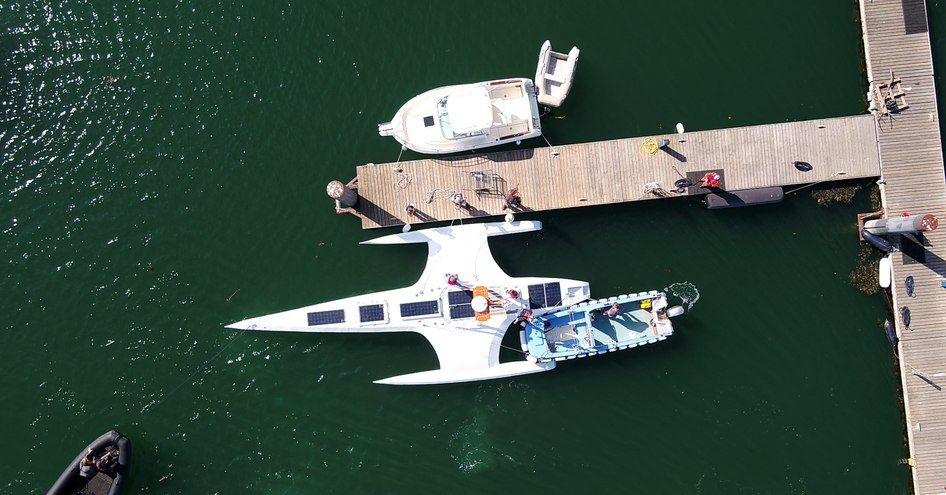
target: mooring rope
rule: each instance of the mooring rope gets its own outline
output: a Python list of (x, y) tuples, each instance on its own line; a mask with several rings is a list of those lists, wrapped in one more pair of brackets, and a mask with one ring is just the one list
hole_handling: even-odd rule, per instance
[(553, 147), (543, 133), (541, 135), (543, 139), (549, 147), (551, 152), (552, 156), (558, 156), (559, 153)]
[(394, 186), (399, 189), (405, 189), (412, 181), (412, 175), (404, 173), (402, 169), (395, 167), (394, 172), (397, 177), (394, 182)]
[(847, 175), (845, 171), (838, 171), (829, 178), (824, 180), (809, 184), (802, 186), (792, 190), (785, 193), (787, 195), (808, 187), (832, 180), (835, 177), (843, 175)]

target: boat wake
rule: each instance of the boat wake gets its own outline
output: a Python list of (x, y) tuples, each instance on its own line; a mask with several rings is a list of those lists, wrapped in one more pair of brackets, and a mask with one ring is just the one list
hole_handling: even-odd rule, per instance
[(687, 312), (689, 312), (693, 306), (700, 298), (700, 294), (695, 285), (689, 282), (682, 282), (678, 283), (674, 283), (664, 289), (668, 294), (680, 298), (682, 302), (686, 307)]
[(462, 473), (469, 474), (490, 468), (494, 463), (494, 458), (486, 430), (484, 419), (475, 416), (463, 425), (451, 436), (450, 443), (453, 452), (451, 456)]

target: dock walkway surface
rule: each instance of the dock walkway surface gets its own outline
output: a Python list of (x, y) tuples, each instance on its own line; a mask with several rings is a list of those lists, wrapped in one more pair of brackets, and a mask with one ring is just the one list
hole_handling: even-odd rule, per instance
[[(685, 177), (696, 183), (706, 171), (717, 171), (722, 177), (721, 187), (728, 191), (880, 176), (880, 161), (877, 148), (878, 128), (873, 115), (856, 116), (622, 139), (453, 157), (439, 157), (394, 163), (370, 164), (357, 167), (359, 205), (363, 228), (371, 228), (451, 220), (464, 218), (502, 215), (509, 212), (538, 211), (706, 193), (697, 186), (678, 189), (674, 183)], [(506, 193), (517, 186), (522, 197), (521, 207), (504, 211)], [(649, 154), (644, 141), (648, 137), (657, 141), (668, 140), (670, 145)], [(451, 199), (456, 192), (464, 193), (471, 209), (457, 209)], [(405, 210), (408, 203), (416, 206), (415, 216), (409, 219)]]
[[(860, 4), (869, 82), (878, 101), (893, 100), (889, 107), (877, 109), (879, 145), (883, 173), (881, 199), (889, 217), (907, 212), (914, 214), (932, 214), (941, 219), (946, 217), (946, 187), (926, 11), (923, 0), (861, 0)], [(921, 495), (946, 493), (946, 391), (942, 390), (946, 383), (946, 289), (940, 285), (946, 275), (946, 231), (938, 229), (919, 237), (901, 236), (901, 252), (893, 254), (892, 301), (898, 317), (896, 326), (900, 340), (898, 346), (909, 446), (913, 467), (914, 492)], [(912, 297), (906, 293), (905, 278), (914, 277), (915, 287)], [(900, 314), (902, 307), (909, 308), (909, 325)]]

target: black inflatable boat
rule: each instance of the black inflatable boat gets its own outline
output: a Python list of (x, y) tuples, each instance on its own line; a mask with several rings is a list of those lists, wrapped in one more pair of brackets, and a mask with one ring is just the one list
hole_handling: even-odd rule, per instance
[(77, 494), (100, 495), (116, 495), (120, 494), (129, 469), (130, 455), (130, 440), (114, 430), (104, 434), (83, 449), (69, 465), (46, 495), (73, 495)]

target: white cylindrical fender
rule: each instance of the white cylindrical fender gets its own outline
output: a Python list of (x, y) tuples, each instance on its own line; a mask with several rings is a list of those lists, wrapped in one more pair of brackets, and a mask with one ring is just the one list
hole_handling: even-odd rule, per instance
[(886, 256), (880, 259), (879, 266), (879, 286), (882, 288), (889, 288), (891, 283), (892, 270), (892, 266), (891, 261), (889, 256)]

